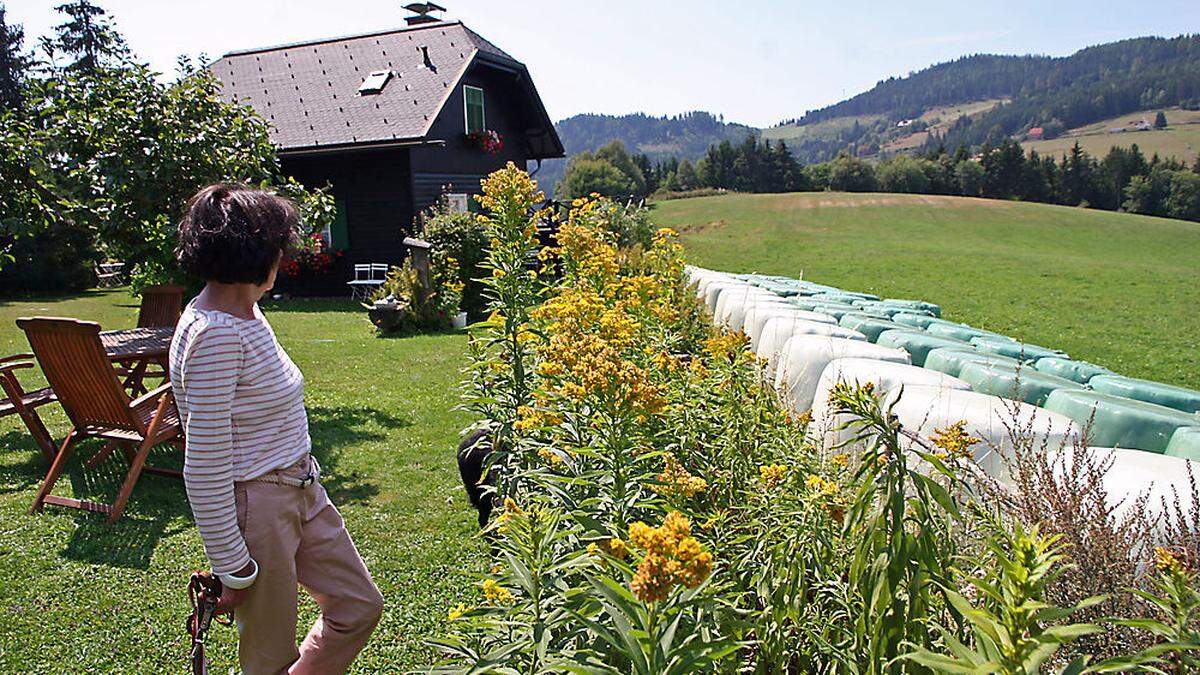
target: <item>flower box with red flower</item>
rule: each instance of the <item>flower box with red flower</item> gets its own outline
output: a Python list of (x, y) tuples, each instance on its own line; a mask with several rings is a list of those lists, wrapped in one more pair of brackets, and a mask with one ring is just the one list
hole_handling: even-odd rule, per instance
[(496, 154), (502, 150), (504, 143), (503, 138), (497, 131), (488, 129), (480, 130), (465, 134), (465, 139), (468, 145), (481, 151), (487, 154)]

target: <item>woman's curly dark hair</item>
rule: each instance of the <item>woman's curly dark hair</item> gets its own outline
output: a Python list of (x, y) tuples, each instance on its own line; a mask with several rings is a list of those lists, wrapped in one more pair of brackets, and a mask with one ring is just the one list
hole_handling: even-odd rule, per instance
[(267, 281), (274, 266), (296, 241), (299, 214), (293, 202), (266, 191), (237, 184), (214, 184), (202, 189), (189, 200), (185, 214), (179, 225), (176, 257), (186, 272), (207, 281), (261, 285)]

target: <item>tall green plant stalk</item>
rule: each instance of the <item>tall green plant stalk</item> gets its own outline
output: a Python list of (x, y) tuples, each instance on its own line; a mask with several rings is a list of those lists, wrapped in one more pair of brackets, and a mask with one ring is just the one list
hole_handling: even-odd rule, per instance
[(480, 217), (491, 243), (481, 266), (489, 275), (482, 280), (489, 316), (477, 338), (482, 342), (480, 351), (487, 359), (474, 365), (493, 371), (491, 396), (474, 398), (472, 408), (494, 424), (494, 439), (498, 447), (509, 441), (520, 409), (529, 404), (532, 373), (531, 368), (532, 352), (529, 343), (535, 336), (529, 329), (529, 311), (541, 300), (541, 285), (530, 263), (536, 259), (538, 213), (534, 207), (544, 199), (534, 180), (510, 162), (506, 167), (492, 174), (482, 182), (483, 194), (476, 197), (485, 211)]
[[(930, 644), (927, 620), (935, 604), (932, 595), (935, 583), (944, 580), (944, 571), (950, 569), (956, 546), (951, 534), (952, 522), (962, 518), (953, 492), (910, 466), (907, 442), (902, 441), (902, 429), (890, 411), (884, 411), (871, 386), (857, 387), (841, 384), (832, 391), (830, 402), (835, 412), (853, 416), (847, 426), (855, 432), (849, 444), (862, 444), (864, 449), (853, 481), (859, 488), (845, 520), (844, 536), (857, 540), (849, 570), (849, 581), (861, 605), (852, 641), (864, 673), (900, 672), (903, 665), (896, 663), (905, 643)], [(951, 484), (957, 480), (953, 471), (939, 458), (917, 446), (909, 450)]]

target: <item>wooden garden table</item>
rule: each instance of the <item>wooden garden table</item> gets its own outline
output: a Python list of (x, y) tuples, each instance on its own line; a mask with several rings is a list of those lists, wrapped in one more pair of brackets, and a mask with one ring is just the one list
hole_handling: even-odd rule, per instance
[(124, 386), (135, 394), (145, 393), (146, 389), (141, 381), (146, 377), (148, 364), (155, 363), (160, 365), (164, 378), (168, 372), (168, 354), (175, 327), (144, 327), (131, 329), (104, 331), (100, 333), (101, 342), (110, 361), (124, 365), (118, 372), (125, 376)]

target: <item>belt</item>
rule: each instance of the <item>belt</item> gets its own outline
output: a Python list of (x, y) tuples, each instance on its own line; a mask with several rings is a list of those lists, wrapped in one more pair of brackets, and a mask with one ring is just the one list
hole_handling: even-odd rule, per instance
[(276, 484), (305, 489), (315, 484), (320, 475), (320, 468), (315, 458), (310, 455), (307, 460), (308, 464), (306, 476), (300, 477), (290, 476), (285, 473), (290, 467), (275, 470), (258, 477), (250, 479), (244, 482), (258, 482)]

